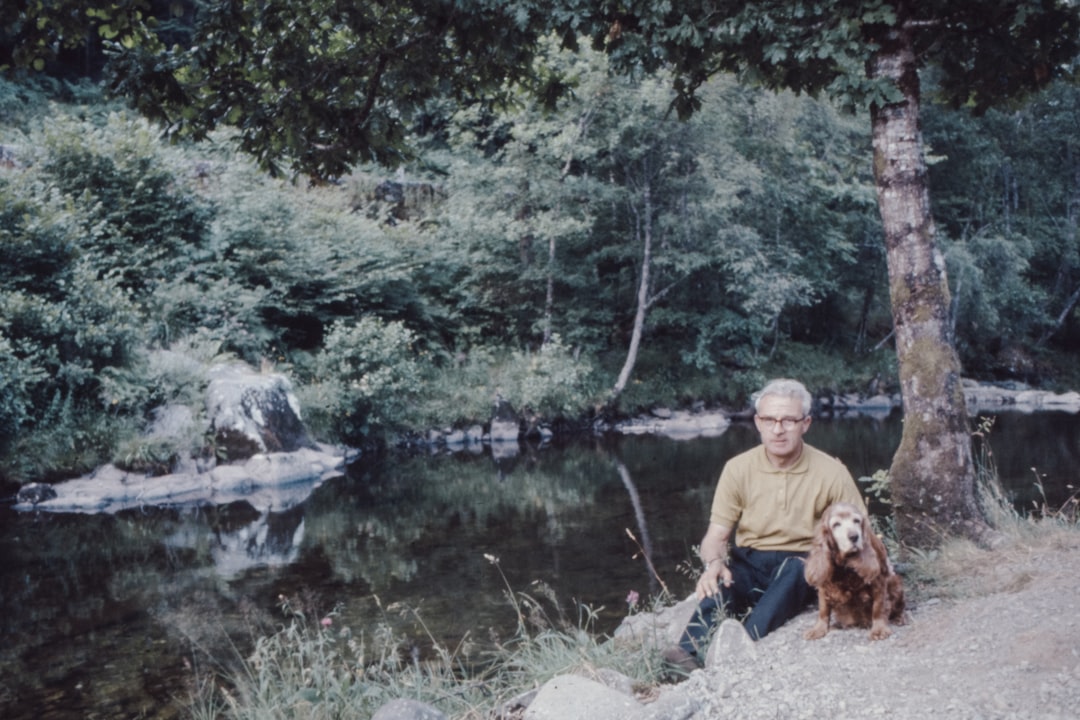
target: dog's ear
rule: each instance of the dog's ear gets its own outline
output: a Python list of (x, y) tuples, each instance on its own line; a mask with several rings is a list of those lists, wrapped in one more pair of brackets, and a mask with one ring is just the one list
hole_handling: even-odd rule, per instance
[(817, 530), (816, 539), (823, 543), (831, 558), (839, 553), (839, 548), (832, 526), (832, 517), (835, 506), (830, 506), (822, 515)]
[(882, 572), (887, 575), (892, 573), (892, 567), (888, 557), (887, 549), (881, 539), (873, 532), (872, 528), (868, 528), (869, 545), (872, 547), (880, 565)]
[(819, 586), (831, 580), (833, 569), (833, 558), (837, 548), (828, 521), (831, 512), (827, 509), (819, 521), (806, 562), (805, 577), (808, 583), (813, 586)]
[(884, 545), (874, 532), (868, 517), (863, 515), (861, 525), (861, 530), (864, 540), (855, 568), (857, 573), (867, 582), (872, 582), (888, 568)]

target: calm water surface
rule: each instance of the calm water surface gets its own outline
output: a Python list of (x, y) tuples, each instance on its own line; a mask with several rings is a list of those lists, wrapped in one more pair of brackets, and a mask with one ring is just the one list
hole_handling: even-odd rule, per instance
[[(225, 657), (244, 645), (266, 623), (281, 625), (280, 597), (285, 596), (319, 616), (336, 608), (335, 624), (361, 629), (388, 622), (424, 653), (434, 638), (452, 647), (466, 637), (481, 645), (512, 634), (516, 620), (505, 595), (506, 588), (543, 598), (548, 587), (567, 616), (576, 621), (579, 604), (596, 609), (600, 631), (611, 631), (626, 612), (625, 598), (632, 589), (645, 598), (661, 589), (643, 556), (647, 553), (661, 579), (677, 596), (690, 592), (693, 580), (681, 571), (704, 531), (714, 483), (726, 458), (757, 443), (752, 426), (737, 423), (718, 438), (679, 441), (645, 437), (582, 441), (559, 447), (525, 448), (517, 456), (497, 459), (487, 454), (359, 461), (345, 477), (322, 484), (303, 503), (282, 512), (260, 513), (243, 503), (213, 508), (133, 511), (114, 516), (23, 514), (0, 508), (0, 628), (0, 715), (4, 718), (169, 718), (182, 716), (204, 652)], [(1072, 491), (1080, 461), (1080, 417), (1065, 414), (999, 415), (989, 438), (994, 461), (1016, 505), (1060, 504)], [(857, 478), (888, 466), (900, 435), (900, 418), (816, 421), (806, 439), (844, 460)]]

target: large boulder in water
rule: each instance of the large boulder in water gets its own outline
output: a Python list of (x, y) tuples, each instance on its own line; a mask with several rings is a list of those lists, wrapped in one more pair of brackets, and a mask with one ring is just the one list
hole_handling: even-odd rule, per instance
[(205, 398), (208, 419), (204, 425), (188, 407), (178, 405), (162, 407), (156, 414), (146, 437), (180, 447), (188, 437), (202, 438), (209, 430), (219, 451), (224, 451), (228, 463), (216, 464), (217, 457), (178, 459), (167, 473), (157, 467), (134, 469), (107, 464), (82, 477), (55, 485), (26, 486), (18, 495), (15, 507), (21, 510), (115, 513), (132, 507), (197, 505), (206, 503), (225, 504), (243, 501), (260, 512), (281, 512), (301, 504), (324, 479), (340, 475), (348, 461), (346, 449), (315, 443), (302, 424), (299, 405), (288, 379), (280, 374), (260, 373), (246, 365), (235, 363), (211, 368)]
[(315, 447), (301, 419), (300, 407), (288, 378), (277, 373), (260, 373), (245, 364), (233, 363), (210, 369), (210, 381), (206, 395), (206, 407), (216, 446), (230, 461), (250, 457), (258, 453), (275, 452), (290, 452), (303, 448)]

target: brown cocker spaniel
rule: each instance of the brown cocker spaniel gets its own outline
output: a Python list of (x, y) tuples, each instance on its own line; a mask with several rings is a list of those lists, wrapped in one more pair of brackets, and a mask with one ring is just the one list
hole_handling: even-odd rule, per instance
[(846, 503), (834, 503), (823, 514), (806, 563), (805, 576), (808, 583), (817, 589), (819, 606), (817, 623), (803, 636), (808, 640), (818, 639), (828, 634), (831, 617), (839, 628), (857, 627), (870, 629), (870, 640), (880, 640), (890, 637), (889, 622), (899, 625), (904, 624), (905, 601), (901, 579), (894, 571), (882, 542), (872, 531), (867, 517), (856, 506)]

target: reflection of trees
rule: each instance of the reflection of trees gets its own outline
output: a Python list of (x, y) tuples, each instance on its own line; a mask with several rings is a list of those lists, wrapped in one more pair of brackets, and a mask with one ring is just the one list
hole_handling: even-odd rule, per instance
[(416, 546), (442, 542), (440, 538), (485, 533), (497, 525), (511, 525), (526, 519), (541, 520), (545, 535), (539, 543), (553, 545), (566, 534), (563, 517), (567, 509), (579, 510), (593, 500), (596, 489), (610, 474), (610, 466), (600, 466), (597, 458), (587, 453), (539, 453), (519, 461), (510, 473), (487, 457), (461, 456), (401, 458), (378, 469), (378, 479), (364, 478), (362, 467), (348, 477), (330, 481), (317, 491), (307, 506), (307, 538), (324, 549), (338, 577), (349, 583), (361, 577), (373, 588), (386, 587), (391, 581), (411, 580), (417, 573)]
[(976, 447), (990, 454), (1002, 485), (1020, 512), (1029, 512), (1046, 502), (1051, 509), (1056, 509), (1071, 495), (1077, 485), (1077, 468), (1080, 463), (1080, 416), (1062, 412), (1044, 412), (1027, 415), (1013, 412), (1002, 412), (994, 415), (994, 422), (988, 433), (976, 443)]
[(614, 462), (619, 475), (628, 494), (634, 513), (641, 545), (641, 550), (644, 554), (644, 559), (649, 569), (649, 589), (651, 595), (657, 595), (659, 588), (658, 580), (653, 569), (653, 550), (647, 523), (640, 497), (628, 468), (621, 460), (615, 457)]
[(208, 559), (192, 552), (176, 554), (163, 550), (161, 538), (184, 519), (174, 512), (149, 509), (112, 515), (19, 514), (0, 520), (4, 564), (0, 597), (0, 634), (4, 639), (0, 653), (8, 694), (0, 696), (0, 714), (6, 718), (34, 717), (44, 707), (61, 708), (71, 716), (91, 716), (107, 706), (120, 715), (138, 715), (135, 705), (161, 704), (161, 697), (153, 697), (152, 688), (178, 698), (182, 693), (181, 680), (168, 675), (180, 660), (175, 647), (163, 642), (163, 630), (152, 623), (147, 611), (170, 598), (182, 597), (201, 584), (214, 588), (213, 579), (183, 570)]

